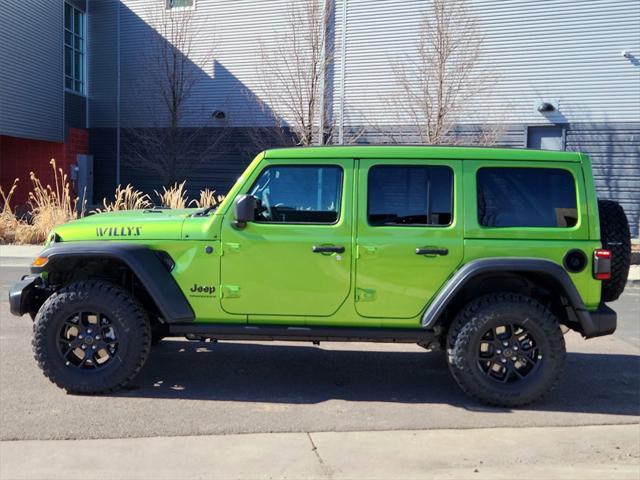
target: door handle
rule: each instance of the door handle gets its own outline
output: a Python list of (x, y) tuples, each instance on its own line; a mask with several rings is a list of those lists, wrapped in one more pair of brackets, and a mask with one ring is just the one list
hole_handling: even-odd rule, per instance
[(439, 255), (443, 256), (448, 254), (448, 249), (446, 248), (416, 248), (415, 253), (418, 255)]
[(312, 251), (314, 253), (344, 253), (346, 247), (342, 246), (313, 246)]

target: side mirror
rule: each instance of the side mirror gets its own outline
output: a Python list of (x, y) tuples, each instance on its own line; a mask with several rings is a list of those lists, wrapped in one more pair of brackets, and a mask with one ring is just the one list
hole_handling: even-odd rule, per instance
[(235, 216), (234, 226), (239, 229), (245, 228), (247, 223), (253, 221), (255, 218), (255, 213), (257, 205), (257, 200), (253, 195), (245, 194), (236, 198), (234, 207), (235, 209)]

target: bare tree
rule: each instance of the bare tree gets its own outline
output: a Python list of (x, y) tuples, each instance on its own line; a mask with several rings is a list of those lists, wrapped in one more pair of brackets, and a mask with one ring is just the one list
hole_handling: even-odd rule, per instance
[[(193, 21), (193, 10), (162, 9), (158, 12), (154, 12), (157, 19), (157, 33), (153, 40), (154, 44), (145, 62), (157, 100), (149, 104), (149, 114), (152, 119), (152, 126), (128, 129), (123, 136), (124, 152), (123, 160), (133, 168), (153, 172), (159, 176), (165, 186), (172, 185), (187, 176), (219, 150), (225, 139), (227, 129), (221, 128), (203, 130), (211, 123), (211, 114), (207, 112), (194, 112), (189, 102), (196, 84), (205, 76), (202, 71), (213, 63), (213, 44), (203, 49), (202, 45), (194, 46), (194, 39), (199, 36)], [(193, 116), (199, 116), (204, 121), (193, 122)]]
[[(266, 140), (304, 146), (329, 143), (333, 128), (328, 119), (328, 96), (326, 92), (327, 75), (333, 59), (333, 46), (328, 37), (332, 12), (332, 2), (328, 0), (291, 0), (287, 9), (286, 26), (281, 36), (271, 43), (262, 42), (260, 72), (266, 104), (264, 108), (272, 114), (274, 127)], [(264, 139), (260, 139), (266, 132), (267, 128), (259, 128), (253, 134), (258, 142), (264, 143)]]
[[(414, 52), (394, 65), (393, 72), (400, 91), (391, 101), (392, 107), (405, 124), (407, 117), (414, 131), (409, 134), (424, 144), (446, 144), (459, 143), (460, 139), (456, 129), (463, 115), (469, 112), (472, 102), (495, 81), (495, 77), (480, 66), (480, 58), (483, 41), (476, 18), (469, 12), (465, 0), (431, 0), (422, 20), (420, 35)], [(475, 131), (466, 132), (463, 138), (469, 143), (492, 144), (497, 141), (500, 129), (499, 125), (487, 125)], [(405, 131), (388, 134), (392, 141), (402, 141)]]

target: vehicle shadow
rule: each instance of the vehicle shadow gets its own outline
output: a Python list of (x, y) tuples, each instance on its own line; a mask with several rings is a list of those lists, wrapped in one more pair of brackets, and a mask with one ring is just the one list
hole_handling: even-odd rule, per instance
[[(238, 343), (198, 343), (166, 339), (153, 349), (146, 366), (128, 388), (113, 395), (128, 397), (304, 404), (313, 404), (332, 399), (363, 402), (430, 403), (444, 403), (472, 410), (500, 412), (511, 410), (486, 407), (465, 396), (450, 377), (443, 353), (339, 350), (326, 350), (312, 346)], [(564, 374), (555, 390), (542, 401), (526, 408), (530, 410), (625, 415), (640, 415), (640, 375), (640, 357), (636, 355), (569, 353)]]

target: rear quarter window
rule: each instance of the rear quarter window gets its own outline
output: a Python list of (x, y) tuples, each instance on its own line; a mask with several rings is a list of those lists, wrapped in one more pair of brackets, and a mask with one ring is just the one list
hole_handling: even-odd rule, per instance
[(578, 222), (575, 180), (570, 171), (556, 168), (527, 168), (523, 167), (513, 168), (498, 167), (478, 169), (477, 175), (478, 223), (485, 227), (536, 227), (567, 228), (574, 227)]

